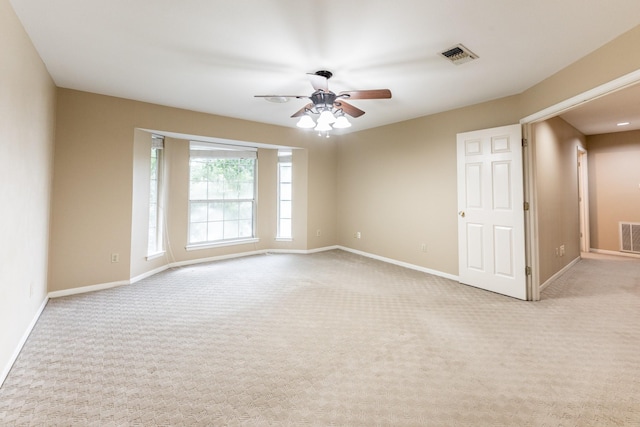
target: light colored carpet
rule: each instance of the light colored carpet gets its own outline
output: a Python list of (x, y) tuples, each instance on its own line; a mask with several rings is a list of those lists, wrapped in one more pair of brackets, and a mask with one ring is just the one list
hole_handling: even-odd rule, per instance
[(0, 425), (38, 426), (136, 426), (177, 425), (228, 426), (377, 426), (585, 426), (640, 425), (640, 261), (584, 259), (544, 292), (542, 302), (523, 302), (472, 288), (447, 280), (341, 251), (332, 251), (310, 255), (262, 255), (170, 270), (131, 286), (51, 300), (0, 391)]

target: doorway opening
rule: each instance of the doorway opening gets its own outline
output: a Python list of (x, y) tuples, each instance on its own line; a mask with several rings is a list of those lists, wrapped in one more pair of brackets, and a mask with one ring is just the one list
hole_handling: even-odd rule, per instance
[[(536, 301), (540, 299), (540, 293), (541, 289), (539, 241), (540, 238), (538, 224), (539, 213), (536, 198), (536, 183), (535, 154), (531, 148), (527, 148), (523, 153), (524, 165), (524, 186), (525, 198), (530, 204), (530, 209), (525, 219), (527, 264), (531, 267), (531, 275), (528, 293), (529, 299)], [(525, 139), (529, 140), (531, 147), (536, 145), (531, 143), (533, 125), (560, 115), (602, 97), (632, 86), (640, 82), (640, 69), (626, 75), (523, 118), (520, 122), (523, 127), (523, 134)], [(590, 249), (588, 209), (589, 205), (588, 200), (587, 157), (586, 150), (578, 152), (578, 157), (581, 161), (578, 178), (581, 182), (579, 193), (584, 192), (582, 196), (578, 195), (581, 199), (580, 208), (580, 250), (587, 253)]]

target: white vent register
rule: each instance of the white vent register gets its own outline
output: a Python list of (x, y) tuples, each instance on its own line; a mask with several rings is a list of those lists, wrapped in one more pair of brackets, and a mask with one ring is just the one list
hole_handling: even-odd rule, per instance
[(636, 223), (620, 222), (620, 233), (621, 251), (625, 252), (629, 252), (636, 253), (640, 254), (640, 223)]
[(478, 55), (475, 54), (462, 44), (458, 44), (441, 53), (441, 55), (456, 65), (460, 65), (473, 60), (478, 59)]

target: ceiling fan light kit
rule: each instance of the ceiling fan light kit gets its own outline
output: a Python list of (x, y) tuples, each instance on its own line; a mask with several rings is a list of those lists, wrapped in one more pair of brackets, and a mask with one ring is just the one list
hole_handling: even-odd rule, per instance
[(308, 115), (303, 115), (297, 123), (296, 126), (300, 128), (307, 129), (314, 128), (316, 125), (312, 118)]
[(325, 123), (330, 124), (335, 123), (336, 119), (333, 113), (330, 109), (326, 109), (321, 112), (319, 117), (318, 119), (318, 123)]
[(333, 128), (336, 128), (341, 129), (351, 127), (352, 125), (344, 115), (342, 115), (337, 118), (335, 123), (333, 124)]
[[(255, 97), (262, 97), (268, 101), (281, 103), (287, 101), (291, 98), (308, 99), (312, 102), (306, 105), (291, 116), (293, 118), (301, 117), (295, 125), (300, 128), (317, 130), (321, 136), (324, 131), (326, 137), (329, 137), (329, 131), (336, 129), (344, 129), (352, 126), (346, 115), (356, 118), (361, 116), (366, 112), (344, 101), (352, 99), (391, 99), (391, 91), (386, 89), (346, 91), (336, 94), (328, 89), (328, 80), (334, 74), (326, 70), (321, 70), (310, 74), (311, 83), (315, 91), (309, 96), (299, 95), (290, 96), (280, 95), (255, 95)], [(316, 123), (312, 115), (319, 116)]]

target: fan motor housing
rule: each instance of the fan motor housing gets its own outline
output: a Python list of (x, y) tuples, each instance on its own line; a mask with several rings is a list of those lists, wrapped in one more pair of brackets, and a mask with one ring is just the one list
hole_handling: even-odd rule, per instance
[(314, 92), (310, 98), (315, 106), (332, 106), (337, 96), (332, 92), (325, 92), (321, 90), (317, 90), (319, 91)]
[(315, 72), (316, 75), (324, 77), (327, 79), (329, 79), (332, 77), (333, 73), (329, 71), (325, 70), (320, 70)]

